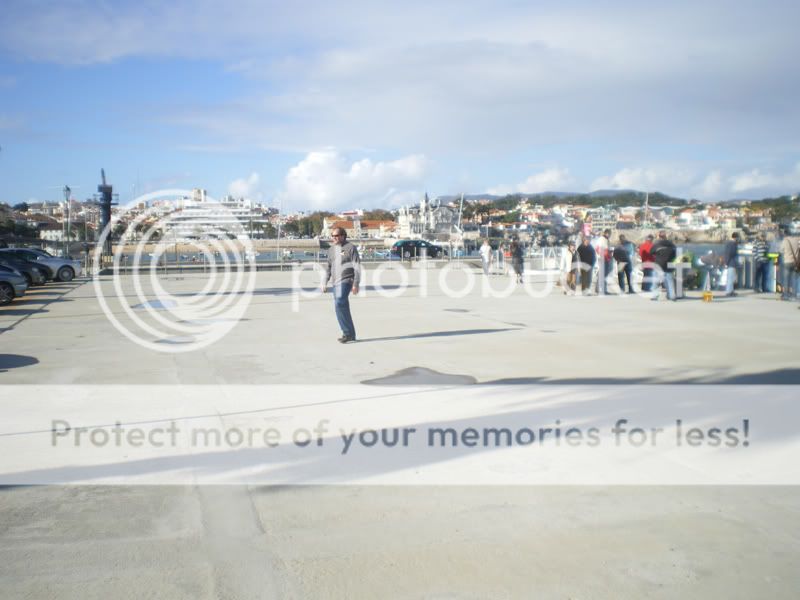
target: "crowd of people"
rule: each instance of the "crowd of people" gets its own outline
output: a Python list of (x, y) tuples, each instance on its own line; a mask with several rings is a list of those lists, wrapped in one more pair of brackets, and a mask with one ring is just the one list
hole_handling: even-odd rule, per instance
[(603, 295), (609, 293), (608, 279), (616, 274), (619, 293), (635, 294), (634, 281), (634, 266), (638, 257), (642, 270), (642, 280), (636, 283), (641, 286), (640, 291), (653, 293), (652, 300), (658, 300), (662, 285), (666, 290), (667, 298), (671, 300), (677, 299), (672, 264), (677, 256), (677, 248), (664, 231), (659, 232), (657, 240), (653, 235), (648, 235), (645, 241), (637, 248), (624, 234), (620, 234), (617, 243), (612, 246), (610, 229), (606, 229), (594, 240), (588, 234), (581, 237), (579, 243), (570, 241), (562, 255), (561, 268), (564, 292), (568, 294), (588, 294), (595, 293)]
[[(610, 230), (606, 229), (596, 238), (586, 235), (568, 243), (561, 260), (562, 283), (565, 294), (609, 294), (608, 279), (616, 274), (619, 293), (652, 292), (652, 299), (657, 300), (664, 288), (668, 300), (677, 300), (676, 279), (678, 251), (675, 244), (663, 229), (656, 236), (648, 235), (638, 247), (623, 234), (619, 234), (617, 243), (612, 246)], [(784, 299), (796, 299), (798, 275), (800, 271), (800, 238), (788, 236), (785, 232), (771, 244), (763, 232), (755, 237), (752, 244), (753, 276), (754, 293), (768, 293), (769, 271), (773, 255), (777, 256), (778, 267), (775, 291)], [(712, 290), (712, 270), (724, 271), (724, 292), (727, 297), (735, 296), (740, 257), (739, 250), (742, 236), (737, 232), (733, 232), (718, 256), (711, 251), (707, 256), (700, 257), (699, 264), (705, 272), (702, 284), (705, 290)], [(639, 291), (634, 289), (634, 266), (641, 275)]]
[[(639, 292), (651, 293), (653, 300), (658, 300), (662, 294), (669, 300), (676, 300), (681, 290), (677, 283), (678, 271), (682, 269), (677, 246), (665, 230), (648, 236), (637, 246), (621, 232), (612, 243), (612, 231), (606, 228), (599, 236), (583, 235), (569, 241), (561, 253), (561, 283), (565, 294), (610, 294), (609, 279), (617, 283), (614, 292), (633, 294)], [(763, 231), (752, 238), (752, 285), (755, 293), (768, 293), (772, 290), (770, 271), (773, 261), (773, 257), (777, 257), (778, 267), (774, 289), (785, 299), (796, 299), (798, 275), (800, 271), (800, 238), (788, 236), (785, 232), (771, 241)], [(724, 282), (724, 294), (728, 297), (735, 297), (742, 236), (734, 231), (718, 253), (709, 250), (707, 255), (700, 256), (694, 265), (687, 264), (682, 277), (695, 276), (687, 267), (699, 267), (701, 280), (697, 283), (710, 292), (720, 280)], [(499, 250), (505, 259), (506, 271), (521, 282), (524, 275), (523, 246), (516, 239)], [(484, 274), (489, 275), (494, 259), (494, 254), (488, 240), (484, 240), (480, 253)]]

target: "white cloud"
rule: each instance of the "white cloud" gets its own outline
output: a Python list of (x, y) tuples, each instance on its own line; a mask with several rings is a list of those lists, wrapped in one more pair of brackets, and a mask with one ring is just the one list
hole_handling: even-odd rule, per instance
[(763, 172), (757, 168), (733, 176), (729, 179), (731, 192), (736, 193), (741, 193), (755, 191), (763, 192), (788, 193), (796, 193), (800, 188), (800, 163), (797, 163), (792, 171), (785, 173)]
[[(493, 191), (542, 191), (574, 187), (573, 174), (586, 183), (598, 172), (617, 172), (594, 181), (593, 188), (657, 189), (676, 194), (714, 195), (793, 183), (767, 170), (744, 171), (730, 179), (723, 173), (705, 175), (707, 168), (621, 168), (632, 162), (681, 161), (686, 147), (693, 156), (711, 156), (715, 148), (750, 167), (749, 156), (797, 157), (800, 122), (800, 79), (791, 77), (800, 48), (795, 24), (800, 20), (800, 4), (778, 0), (732, 0), (726, 4), (680, 0), (655, 6), (630, 0), (599, 4), (583, 0), (573, 3), (470, 2), (410, 0), (365, 11), (360, 1), (286, 3), (258, 0), (240, 0), (229, 6), (211, 0), (123, 3), (81, 0), (34, 4), (20, 0), (5, 0), (0, 25), (0, 52), (26, 60), (82, 65), (109, 62), (109, 75), (124, 77), (133, 57), (152, 57), (165, 76), (181, 83), (182, 58), (202, 59), (211, 95), (197, 94), (195, 103), (178, 103), (154, 90), (147, 116), (178, 128), (176, 139), (203, 140), (190, 149), (214, 152), (266, 150), (301, 152), (333, 146), (340, 149), (391, 148), (397, 157), (416, 152), (443, 157), (457, 169), (463, 156), (483, 165), (470, 171), (477, 190), (499, 181), (493, 170), (520, 151), (540, 162), (565, 164), (579, 155), (583, 170), (550, 169), (518, 184), (498, 185)], [(319, 206), (352, 198), (393, 203), (424, 186), (400, 165), (387, 173), (358, 174), (349, 163), (309, 162), (312, 152), (287, 176), (284, 197)], [(586, 148), (596, 148), (597, 157), (627, 156), (601, 171), (586, 158)], [(0, 76), (0, 88), (9, 86), (9, 78)], [(0, 116), (0, 129), (12, 126)]]
[(707, 175), (698, 185), (694, 186), (693, 190), (694, 194), (703, 199), (710, 199), (717, 198), (724, 188), (723, 176), (720, 170), (714, 170)]
[(664, 166), (656, 167), (627, 167), (610, 176), (603, 176), (595, 179), (591, 185), (592, 190), (618, 189), (622, 190), (629, 189), (645, 191), (658, 191), (676, 194), (684, 192), (695, 180), (695, 176), (691, 171), (681, 167)]
[(772, 140), (790, 130), (798, 112), (785, 98), (797, 97), (797, 79), (786, 77), (800, 48), (793, 24), (798, 10), (788, 3), (767, 0), (756, 7), (744, 1), (722, 13), (702, 4), (676, 1), (656, 8), (623, 1), (600, 7), (588, 2), (563, 8), (532, 3), (432, 3), (415, 0), (366, 12), (356, 0), (281, 6), (253, 0), (236, 1), (232, 8), (208, 0), (140, 3), (63, 2), (30, 8), (27, 3), (7, 0), (8, 8), (0, 28), (0, 44), (26, 58), (69, 63), (107, 62), (134, 56), (210, 58), (228, 64), (228, 72), (267, 82), (264, 88), (234, 102), (181, 108), (183, 122), (243, 145), (256, 145), (266, 140), (274, 147), (411, 148), (429, 153), (435, 148), (456, 149), (479, 143), (489, 153), (530, 143), (603, 137), (647, 139), (729, 138)]
[(530, 176), (524, 181), (515, 185), (500, 185), (489, 189), (487, 193), (498, 195), (503, 195), (517, 193), (537, 193), (551, 191), (569, 191), (572, 186), (577, 184), (566, 168), (562, 168), (554, 167)]
[(297, 208), (310, 208), (316, 210), (330, 210), (346, 207), (367, 206), (371, 207), (397, 205), (410, 193), (420, 189), (429, 167), (428, 159), (421, 155), (413, 155), (389, 162), (373, 162), (369, 158), (351, 162), (337, 150), (312, 151), (287, 173), (282, 191), (279, 196), (285, 205)]
[(241, 178), (233, 180), (228, 186), (228, 193), (236, 198), (242, 198), (256, 200), (261, 200), (263, 196), (259, 188), (260, 182), (260, 177), (258, 173), (253, 172), (246, 178)]
[(800, 162), (792, 169), (783, 173), (755, 168), (731, 175), (718, 168), (703, 175), (697, 174), (693, 169), (684, 166), (628, 167), (622, 169), (613, 175), (597, 178), (592, 185), (592, 189), (632, 189), (642, 191), (658, 191), (686, 198), (696, 198), (713, 201), (732, 199), (743, 194), (752, 192), (752, 197), (796, 193), (800, 188)]

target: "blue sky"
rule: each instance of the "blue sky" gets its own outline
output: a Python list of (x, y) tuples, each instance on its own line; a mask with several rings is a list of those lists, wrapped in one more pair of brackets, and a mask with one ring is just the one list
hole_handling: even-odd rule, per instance
[(93, 194), (103, 166), (122, 201), (163, 188), (205, 187), (214, 197), (233, 192), (293, 210), (394, 206), (417, 201), (422, 194), (501, 193), (635, 188), (709, 200), (759, 197), (800, 192), (800, 35), (800, 5), (791, 1), (561, 2), (311, 2), (21, 2), (5, 0), (0, 29), (0, 201), (56, 200), (64, 183), (72, 186), (78, 199)]

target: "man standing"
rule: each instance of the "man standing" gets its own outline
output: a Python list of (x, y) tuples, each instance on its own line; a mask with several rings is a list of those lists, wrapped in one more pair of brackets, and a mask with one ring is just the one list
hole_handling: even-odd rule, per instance
[(586, 235), (577, 250), (580, 271), (581, 289), (582, 293), (586, 293), (591, 288), (592, 278), (592, 273), (596, 260), (596, 253), (590, 242), (590, 238)]
[(484, 273), (487, 277), (490, 271), (492, 260), (492, 249), (488, 239), (484, 239), (484, 241), (480, 249), (480, 254)]
[(575, 294), (576, 283), (579, 260), (576, 250), (575, 242), (570, 240), (567, 245), (567, 247), (562, 253), (561, 258), (560, 269), (562, 276), (562, 285), (564, 289), (564, 294)]
[(631, 281), (632, 269), (632, 264), (634, 253), (634, 247), (632, 243), (627, 240), (625, 234), (620, 234), (619, 238), (619, 242), (614, 248), (613, 253), (613, 257), (617, 264), (618, 282), (621, 292), (625, 292), (625, 282), (627, 279), (627, 293), (633, 293), (633, 289)]
[(651, 291), (652, 287), (652, 278), (653, 274), (652, 263), (655, 261), (651, 251), (653, 245), (654, 237), (653, 235), (647, 235), (645, 241), (639, 247), (639, 255), (642, 262), (643, 272), (643, 278), (641, 287), (642, 291)]
[(607, 277), (610, 275), (613, 268), (609, 240), (611, 232), (610, 229), (605, 229), (597, 240), (596, 253), (599, 264), (598, 281), (598, 294), (604, 295), (607, 294)]
[(731, 239), (725, 244), (723, 258), (723, 262), (727, 270), (726, 277), (726, 283), (725, 296), (730, 297), (735, 296), (734, 287), (734, 283), (736, 276), (736, 268), (738, 261), (738, 242), (739, 236), (738, 232), (733, 232)]
[(781, 272), (782, 300), (795, 300), (797, 297), (797, 288), (798, 274), (800, 271), (800, 238), (796, 237), (790, 237), (787, 232), (783, 240), (781, 250), (782, 267)]
[(522, 247), (518, 240), (515, 238), (512, 242), (510, 248), (512, 263), (516, 279), (516, 283), (523, 283), (524, 257)]
[(755, 271), (754, 284), (754, 289), (755, 293), (760, 293), (767, 292), (767, 272), (769, 264), (768, 249), (768, 245), (766, 239), (766, 233), (761, 232), (757, 237), (753, 245), (753, 254)]
[(333, 233), (335, 245), (331, 247), (325, 267), (325, 277), (322, 288), (323, 292), (327, 291), (327, 283), (332, 282), (336, 316), (343, 335), (337, 340), (341, 343), (356, 341), (356, 334), (350, 310), (349, 301), (349, 293), (358, 294), (361, 271), (359, 254), (355, 246), (347, 241), (346, 231), (342, 228), (336, 228)]
[(673, 262), (677, 254), (677, 249), (674, 243), (667, 238), (666, 231), (661, 230), (658, 235), (658, 240), (652, 245), (651, 252), (654, 260), (653, 262), (660, 268), (654, 269), (657, 277), (653, 286), (653, 295), (651, 299), (656, 302), (659, 298), (661, 285), (662, 281), (666, 287), (667, 297), (668, 300), (676, 300), (674, 285), (669, 267), (669, 264)]

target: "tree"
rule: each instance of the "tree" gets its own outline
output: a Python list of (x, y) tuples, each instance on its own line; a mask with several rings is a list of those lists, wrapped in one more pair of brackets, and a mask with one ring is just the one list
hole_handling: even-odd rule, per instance
[(288, 221), (282, 225), (282, 229), (284, 233), (295, 235), (298, 235), (300, 231), (300, 227), (298, 221)]
[(475, 206), (470, 201), (465, 201), (463, 205), (462, 216), (462, 221), (467, 221), (471, 220), (476, 213)]
[[(324, 219), (330, 217), (334, 216), (332, 212), (318, 211), (289, 223), (288, 221), (284, 228), (287, 232), (310, 237), (318, 236), (322, 232)], [(296, 230), (289, 228), (290, 223), (296, 225)]]
[(362, 220), (392, 221), (395, 221), (395, 215), (391, 212), (387, 210), (381, 209), (375, 209), (373, 210), (365, 211)]
[(26, 212), (29, 210), (29, 206), (27, 202), (22, 202), (13, 206), (13, 210), (20, 212)]
[(20, 237), (35, 238), (39, 238), (39, 232), (37, 228), (24, 223), (14, 223), (13, 230), (14, 235)]
[(0, 223), (0, 234), (13, 234), (15, 227), (15, 221), (10, 218), (4, 218)]

